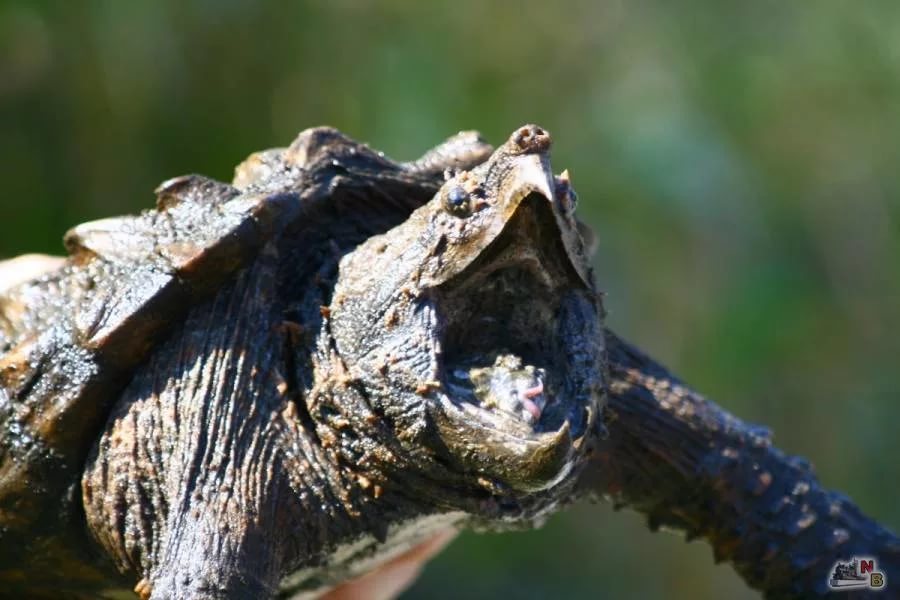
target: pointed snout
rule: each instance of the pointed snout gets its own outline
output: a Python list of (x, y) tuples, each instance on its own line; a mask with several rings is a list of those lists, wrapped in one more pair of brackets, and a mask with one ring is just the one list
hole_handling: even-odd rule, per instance
[(514, 159), (513, 167), (506, 172), (506, 180), (501, 187), (502, 192), (499, 200), (504, 218), (509, 218), (517, 209), (524, 198), (535, 193), (543, 197), (554, 206), (554, 212), (560, 209), (555, 199), (553, 175), (550, 165), (549, 156), (545, 153), (519, 155)]
[[(548, 155), (544, 150), (536, 153), (527, 153), (514, 158), (514, 167), (507, 172), (507, 182), (501, 189), (505, 190), (501, 196), (500, 201), (504, 224), (511, 221), (525, 199), (536, 194), (545, 199), (553, 214), (559, 235), (571, 263), (581, 279), (590, 288), (592, 285), (585, 248), (577, 230), (577, 223), (565, 198), (556, 193), (556, 186)], [(516, 138), (517, 132), (510, 140), (510, 145)]]
[(549, 133), (539, 126), (533, 124), (529, 124), (521, 127), (514, 132), (510, 137), (507, 143), (508, 148), (511, 153), (548, 153), (552, 144), (552, 139)]

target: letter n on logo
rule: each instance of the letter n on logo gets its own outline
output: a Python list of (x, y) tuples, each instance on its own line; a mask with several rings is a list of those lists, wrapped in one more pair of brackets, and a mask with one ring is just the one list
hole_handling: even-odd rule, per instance
[(860, 575), (872, 572), (874, 569), (874, 560), (860, 560)]

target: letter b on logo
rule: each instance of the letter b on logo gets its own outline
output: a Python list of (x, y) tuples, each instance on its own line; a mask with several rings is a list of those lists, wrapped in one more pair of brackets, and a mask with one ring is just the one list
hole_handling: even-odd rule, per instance
[(881, 588), (884, 584), (884, 578), (882, 573), (876, 573), (874, 572), (870, 574), (870, 587), (875, 588)]

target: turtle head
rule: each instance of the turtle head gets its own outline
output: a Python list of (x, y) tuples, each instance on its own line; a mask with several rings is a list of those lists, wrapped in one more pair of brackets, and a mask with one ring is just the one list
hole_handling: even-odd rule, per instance
[(371, 403), (394, 421), (396, 429), (484, 487), (526, 495), (551, 488), (568, 478), (583, 457), (583, 441), (599, 411), (603, 386), (602, 310), (574, 214), (575, 196), (566, 174), (554, 177), (549, 162), (550, 135), (531, 124), (518, 129), (487, 161), (468, 171), (450, 173), (437, 194), (395, 229), (371, 239), (343, 258), (329, 318), (334, 340), (343, 363), (372, 389)]

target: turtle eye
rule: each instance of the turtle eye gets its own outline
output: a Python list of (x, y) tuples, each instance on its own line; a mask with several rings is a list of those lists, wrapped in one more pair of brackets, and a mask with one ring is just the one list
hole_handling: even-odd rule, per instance
[(466, 216), (470, 211), (470, 193), (460, 186), (454, 186), (447, 191), (444, 203), (447, 211), (457, 216)]

